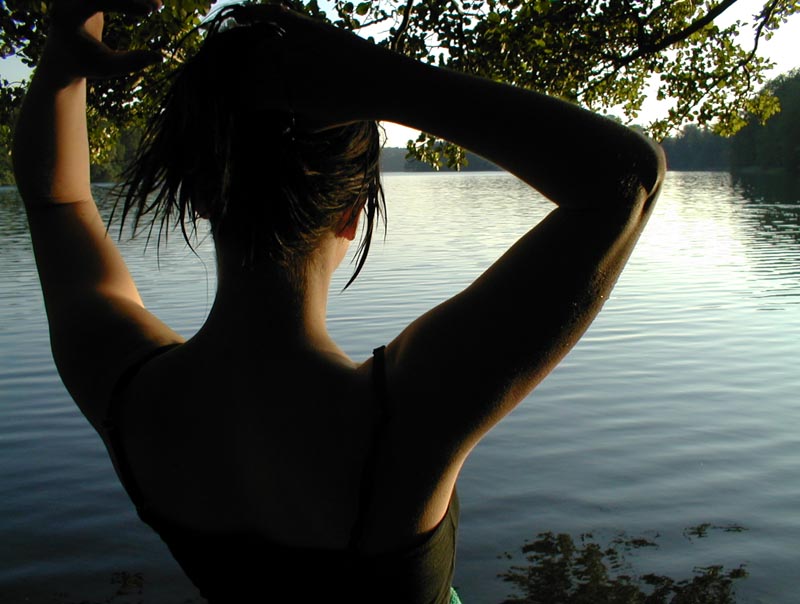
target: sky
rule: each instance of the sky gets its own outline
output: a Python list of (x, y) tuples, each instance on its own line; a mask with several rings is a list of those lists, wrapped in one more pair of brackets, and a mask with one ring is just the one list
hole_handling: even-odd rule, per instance
[[(761, 40), (759, 47), (760, 55), (768, 57), (777, 63), (775, 67), (767, 76), (774, 77), (800, 66), (800, 14), (792, 17), (778, 30), (770, 40)], [(757, 12), (763, 4), (763, 0), (740, 0), (724, 14), (725, 20), (719, 20), (720, 26), (735, 19), (748, 20)], [(386, 147), (405, 147), (409, 138), (416, 138), (418, 132), (395, 124), (384, 122), (387, 138)], [(18, 61), (11, 58), (0, 60), (0, 77), (13, 82), (26, 77), (27, 69)], [(653, 101), (645, 104), (639, 119), (640, 123), (645, 124), (656, 118), (665, 110)], [(227, 3), (232, 0), (223, 0), (217, 4)], [(748, 39), (752, 37), (748, 32)]]

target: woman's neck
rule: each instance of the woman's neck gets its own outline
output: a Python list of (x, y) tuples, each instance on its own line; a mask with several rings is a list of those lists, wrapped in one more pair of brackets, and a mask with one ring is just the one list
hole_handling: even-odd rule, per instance
[(284, 267), (264, 262), (254, 267), (242, 268), (241, 262), (234, 262), (218, 251), (218, 285), (214, 304), (201, 333), (230, 341), (243, 337), (251, 340), (255, 338), (282, 346), (340, 351), (328, 334), (326, 321), (328, 293), (334, 266), (325, 260), (325, 256), (316, 254), (309, 260), (298, 278), (292, 279)]

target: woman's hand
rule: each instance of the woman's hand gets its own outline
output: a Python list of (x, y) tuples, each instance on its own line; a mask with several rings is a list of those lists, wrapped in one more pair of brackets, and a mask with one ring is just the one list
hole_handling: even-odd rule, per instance
[(90, 200), (88, 137), (86, 123), (86, 78), (120, 75), (138, 70), (161, 59), (157, 53), (142, 50), (116, 51), (102, 43), (103, 11), (115, 11), (142, 16), (159, 7), (160, 0), (55, 0), (52, 6), (50, 30), (41, 60), (33, 76), (16, 124), (13, 147), (14, 166), (18, 188), (29, 207), (51, 204)]
[(393, 81), (385, 75), (390, 72), (397, 76), (394, 64), (403, 58), (356, 35), (278, 4), (260, 4), (256, 5), (233, 6), (222, 10), (240, 25), (262, 30), (262, 43), (251, 46), (253, 68), (247, 80), (248, 90), (261, 102), (275, 96), (276, 80), (282, 94), (276, 103), (278, 109), (291, 112), (298, 118), (298, 124), (307, 129), (319, 129), (363, 119), (381, 119), (380, 108), (375, 105), (374, 98), (377, 93), (388, 93), (387, 85)]
[(161, 60), (160, 53), (147, 50), (113, 50), (102, 42), (104, 19), (103, 12), (115, 12), (143, 16), (161, 7), (161, 0), (58, 0), (53, 6), (51, 26), (40, 69), (44, 69), (51, 75), (63, 80), (64, 85), (75, 79), (88, 77), (103, 78), (129, 74), (140, 70)]

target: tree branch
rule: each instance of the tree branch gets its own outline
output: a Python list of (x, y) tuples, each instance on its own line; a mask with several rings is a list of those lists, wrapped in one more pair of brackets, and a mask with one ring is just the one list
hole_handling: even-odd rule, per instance
[(725, 11), (739, 0), (725, 0), (718, 5), (703, 16), (691, 23), (684, 29), (664, 37), (655, 44), (646, 43), (640, 44), (639, 48), (630, 54), (621, 58), (616, 71), (647, 54), (651, 54), (659, 52), (668, 48), (674, 44), (683, 40), (710, 24)]
[(390, 18), (388, 14), (384, 16), (378, 17), (370, 21), (363, 22), (359, 27), (359, 30), (381, 23), (385, 21)]
[(397, 31), (394, 38), (391, 43), (391, 49), (395, 52), (400, 52), (402, 49), (402, 39), (409, 25), (411, 12), (414, 0), (407, 0), (407, 2), (404, 10), (403, 19), (400, 26)]
[(764, 7), (760, 16), (760, 21), (756, 29), (754, 37), (753, 47), (748, 58), (752, 59), (756, 54), (763, 31), (770, 19), (777, 6), (779, 0), (773, 0), (770, 4)]

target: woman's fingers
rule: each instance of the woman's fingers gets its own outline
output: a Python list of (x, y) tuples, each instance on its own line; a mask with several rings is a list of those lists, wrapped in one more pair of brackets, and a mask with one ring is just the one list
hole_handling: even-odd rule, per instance
[(114, 51), (100, 41), (93, 32), (85, 30), (81, 34), (78, 41), (74, 46), (74, 61), (82, 76), (100, 78), (106, 78), (140, 71), (150, 65), (160, 62), (163, 58), (159, 52), (146, 50)]
[(58, 49), (52, 53), (55, 57), (51, 61), (62, 66), (63, 70), (71, 76), (104, 78), (132, 73), (162, 60), (160, 53), (147, 50), (115, 51), (102, 43), (103, 17), (104, 13), (113, 12), (143, 16), (161, 7), (161, 0), (61, 0), (55, 3), (53, 15), (53, 28), (49, 44)]
[(108, 51), (98, 56), (92, 65), (91, 72), (87, 76), (98, 78), (107, 78), (137, 72), (151, 65), (161, 62), (163, 58), (161, 54), (157, 52), (144, 50), (136, 50), (121, 52)]

